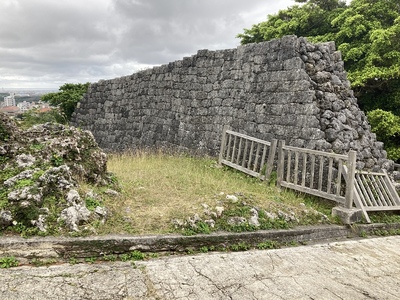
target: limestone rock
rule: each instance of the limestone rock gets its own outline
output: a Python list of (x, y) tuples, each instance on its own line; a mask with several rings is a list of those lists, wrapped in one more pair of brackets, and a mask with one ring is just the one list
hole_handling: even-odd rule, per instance
[(60, 216), (60, 220), (64, 220), (69, 229), (75, 231), (79, 231), (79, 227), (78, 227), (83, 221), (87, 221), (89, 218), (91, 213), (90, 212), (86, 207), (79, 204), (76, 205), (72, 206), (71, 206), (67, 208), (62, 211)]
[[(77, 231), (81, 223), (89, 220), (91, 213), (86, 207), (78, 192), (80, 181), (89, 184), (111, 184), (110, 176), (106, 169), (107, 156), (98, 146), (91, 133), (69, 126), (49, 123), (36, 125), (26, 130), (19, 129), (11, 118), (0, 113), (0, 150), (2, 157), (0, 167), (1, 183), (0, 201), (5, 204), (1, 210), (0, 223), (1, 228), (21, 224), (26, 227), (33, 226), (44, 232), (48, 229), (47, 222), (48, 218), (63, 220), (69, 230)], [(97, 215), (101, 214), (105, 219), (106, 213), (105, 207), (103, 212), (98, 208)]]
[(100, 218), (102, 218), (103, 221), (107, 219), (108, 213), (107, 209), (105, 207), (97, 206), (94, 211), (96, 215), (97, 214)]
[(250, 217), (248, 222), (249, 224), (250, 225), (258, 227), (260, 226), (259, 219), (258, 220), (259, 216), (258, 212), (255, 208), (251, 208), (250, 211), (251, 217)]
[(245, 224), (247, 221), (247, 219), (243, 217), (236, 216), (234, 217), (230, 217), (227, 221), (228, 224), (234, 226)]
[(68, 203), (74, 205), (72, 204), (77, 204), (81, 203), (81, 199), (79, 193), (74, 189), (70, 189), (66, 196), (66, 199)]
[(35, 162), (35, 157), (29, 154), (26, 154), (25, 153), (18, 155), (16, 158), (16, 160), (18, 167), (23, 168), (31, 167)]
[(2, 227), (6, 227), (10, 225), (11, 225), (13, 220), (11, 212), (7, 210), (1, 210), (0, 213), (0, 230)]
[(231, 201), (233, 203), (239, 202), (238, 201), (238, 197), (234, 195), (227, 195), (226, 198), (227, 199)]

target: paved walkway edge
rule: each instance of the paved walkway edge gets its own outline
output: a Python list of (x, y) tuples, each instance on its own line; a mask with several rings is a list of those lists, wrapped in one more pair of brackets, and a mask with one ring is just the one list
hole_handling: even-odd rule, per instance
[(126, 253), (135, 250), (146, 252), (182, 252), (190, 250), (196, 251), (203, 247), (225, 247), (243, 242), (252, 245), (267, 241), (275, 241), (283, 243), (297, 242), (302, 243), (312, 243), (353, 238), (372, 235), (380, 234), (391, 234), (395, 231), (399, 232), (400, 224), (361, 224), (349, 226), (330, 225), (310, 226), (301, 226), (287, 230), (262, 230), (253, 232), (231, 233), (223, 232), (190, 236), (176, 235), (158, 235), (144, 236), (112, 235), (71, 238), (63, 237), (34, 237), (25, 239), (18, 237), (0, 237), (0, 257), (13, 256), (18, 259), (51, 258), (61, 259), (95, 257), (101, 257), (105, 255)]

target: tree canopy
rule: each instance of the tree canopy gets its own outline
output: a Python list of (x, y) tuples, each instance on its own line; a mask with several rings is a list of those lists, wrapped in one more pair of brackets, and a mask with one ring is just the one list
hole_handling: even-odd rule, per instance
[(341, 52), (349, 78), (358, 96), (367, 93), (385, 90), (389, 92), (395, 89), (399, 92), (400, 64), (400, 4), (398, 0), (353, 0), (348, 7), (344, 1), (334, 0), (294, 0), (304, 5), (295, 5), (279, 12), (275, 15), (269, 15), (267, 21), (256, 24), (250, 29), (244, 29), (244, 33), (238, 35), (242, 44), (265, 41), (291, 34), (307, 37), (311, 42), (334, 41)]
[(393, 113), (385, 111), (380, 109), (376, 109), (368, 113), (368, 119), (371, 125), (373, 133), (374, 131), (380, 139), (385, 144), (388, 154), (388, 156), (395, 160), (400, 160), (400, 117), (393, 114)]
[(345, 10), (347, 4), (343, 1), (331, 0), (326, 1), (316, 0), (295, 0), (295, 2), (306, 4), (302, 5), (295, 5), (285, 10), (281, 10), (275, 15), (268, 15), (267, 21), (253, 25), (251, 29), (244, 29), (244, 33), (238, 35), (242, 44), (257, 42), (266, 41), (288, 35), (293, 35), (309, 37), (312, 41), (324, 40), (325, 35), (332, 34), (337, 30), (330, 24), (336, 16)]
[(73, 113), (76, 107), (78, 102), (82, 99), (82, 95), (86, 93), (90, 83), (80, 84), (82, 83), (75, 84), (71, 83), (67, 83), (59, 88), (59, 92), (53, 93), (49, 93), (42, 96), (42, 101), (49, 102), (51, 105), (58, 106), (63, 113), (64, 113), (67, 120), (70, 120)]
[(341, 51), (350, 82), (361, 107), (364, 111), (368, 112), (378, 109), (384, 110), (400, 117), (400, 2), (396, 0), (353, 0), (348, 6), (345, 1), (335, 0), (295, 0), (298, 4), (280, 11), (275, 15), (269, 15), (266, 21), (254, 25), (249, 29), (244, 29), (244, 33), (238, 34), (242, 44), (266, 41), (286, 35), (306, 36), (309, 41), (316, 42), (335, 41), (337, 49)]

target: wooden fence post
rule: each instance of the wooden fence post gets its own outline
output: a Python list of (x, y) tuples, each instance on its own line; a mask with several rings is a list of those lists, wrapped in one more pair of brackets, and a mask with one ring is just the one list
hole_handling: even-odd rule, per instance
[(221, 164), (223, 157), (224, 159), (224, 154), (226, 150), (226, 131), (227, 131), (229, 127), (228, 125), (224, 125), (222, 135), (220, 150), (218, 163)]
[(348, 154), (347, 167), (348, 168), (346, 185), (345, 200), (345, 208), (351, 209), (353, 205), (353, 200), (354, 186), (355, 180), (356, 160), (356, 151), (352, 150), (350, 150)]
[(281, 187), (281, 183), (283, 179), (284, 173), (284, 152), (283, 148), (285, 145), (285, 141), (283, 140), (279, 140), (278, 145), (278, 156), (277, 175), (277, 187), (279, 188)]
[(269, 155), (268, 158), (266, 167), (265, 180), (267, 182), (269, 181), (273, 168), (274, 164), (274, 160), (276, 152), (277, 144), (278, 141), (275, 139), (273, 139), (270, 145)]

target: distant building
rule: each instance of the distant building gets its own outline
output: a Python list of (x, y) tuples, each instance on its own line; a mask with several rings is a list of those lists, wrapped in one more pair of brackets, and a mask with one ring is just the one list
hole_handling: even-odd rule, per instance
[(15, 95), (14, 93), (10, 93), (10, 95), (5, 97), (4, 98), (3, 105), (1, 106), (5, 107), (12, 106), (16, 106), (15, 99)]
[(10, 95), (5, 97), (4, 96), (4, 101), (0, 102), (0, 111), (9, 115), (14, 115), (24, 113), (30, 110), (36, 110), (40, 113), (47, 112), (51, 110), (51, 108), (49, 104), (45, 102), (39, 101), (37, 103), (33, 101), (31, 102), (25, 101), (21, 102), (16, 105), (15, 97), (15, 93), (10, 93)]
[(21, 112), (25, 112), (31, 109), (32, 104), (30, 102), (24, 101), (22, 102), (17, 104), (17, 107), (20, 108)]
[(17, 115), (17, 114), (21, 113), (20, 109), (16, 106), (5, 106), (0, 108), (0, 112), (2, 112), (8, 115), (13, 116)]
[(31, 109), (37, 109), (39, 110), (43, 108), (48, 108), (51, 106), (46, 102), (38, 101), (40, 102), (35, 103), (37, 102), (31, 102), (30, 110)]

